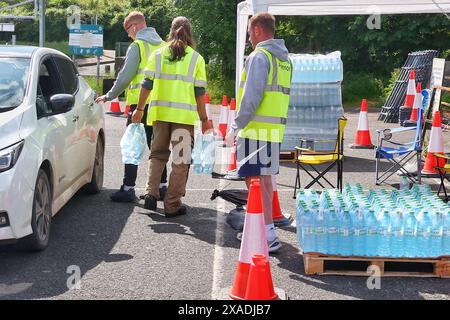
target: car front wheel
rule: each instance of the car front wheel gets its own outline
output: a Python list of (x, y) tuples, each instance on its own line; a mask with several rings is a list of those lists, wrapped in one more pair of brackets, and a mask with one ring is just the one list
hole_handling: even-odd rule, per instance
[(92, 194), (99, 193), (103, 185), (104, 167), (104, 150), (103, 141), (99, 138), (97, 142), (96, 149), (93, 172), (92, 175), (91, 182), (85, 185), (84, 189), (87, 193)]
[(47, 175), (44, 170), (40, 169), (37, 177), (34, 194), (31, 220), (32, 234), (22, 239), (21, 248), (28, 251), (43, 251), (48, 245), (50, 234), (52, 214), (52, 196), (50, 183)]

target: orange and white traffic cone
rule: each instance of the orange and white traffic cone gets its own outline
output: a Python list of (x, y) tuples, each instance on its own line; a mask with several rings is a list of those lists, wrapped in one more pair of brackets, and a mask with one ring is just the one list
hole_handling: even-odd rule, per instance
[(205, 107), (208, 120), (212, 128), (214, 128), (213, 120), (212, 115), (210, 102), (210, 98), (207, 92), (205, 95)]
[(230, 108), (228, 114), (228, 124), (227, 131), (231, 130), (232, 125), (235, 121), (236, 99), (234, 98), (232, 98), (230, 102)]
[(122, 114), (121, 108), (120, 105), (118, 98), (114, 99), (110, 102), (110, 113), (118, 114)]
[(355, 140), (355, 143), (350, 145), (351, 148), (356, 149), (373, 149), (374, 145), (372, 144), (370, 134), (368, 122), (368, 110), (367, 103), (366, 99), (362, 99), (361, 108), (360, 112), (357, 132)]
[(290, 215), (287, 217), (282, 214), (281, 207), (279, 201), (277, 189), (276, 175), (273, 175), (272, 178), (273, 195), (272, 208), (272, 217), (274, 225), (278, 227), (290, 225), (293, 219)]
[(127, 104), (125, 108), (124, 116), (127, 117), (128, 117), (128, 116), (130, 112), (130, 105)]
[[(264, 258), (261, 263), (261, 259), (257, 258), (256, 267), (258, 267), (262, 264), (268, 266), (269, 264), (269, 258), (268, 247), (265, 230), (262, 202), (262, 198), (259, 179), (252, 179), (250, 186), (247, 204), (247, 208), (244, 225), (241, 243), (239, 259), (236, 273), (231, 291), (229, 295), (233, 299), (238, 300), (242, 300), (246, 299), (247, 288), (249, 288), (249, 297), (254, 297), (254, 285), (253, 281), (261, 274), (260, 270), (256, 271), (252, 278), (249, 277), (251, 268), (252, 258), (255, 255), (262, 255)], [(267, 298), (275, 299), (277, 297), (270, 279), (271, 288), (268, 289)], [(266, 277), (271, 277), (269, 273)]]
[(421, 108), (422, 104), (422, 89), (420, 81), (417, 85), (417, 92), (415, 96), (413, 107), (413, 109), (409, 120), (417, 122), (418, 120), (418, 109)]
[[(424, 166), (422, 170), (422, 174), (439, 174), (435, 167), (438, 163), (437, 157), (435, 155), (436, 153), (440, 154), (444, 154), (444, 150), (443, 137), (441, 123), (441, 115), (439, 111), (436, 111), (434, 115), (432, 127), (431, 131), (426, 160)], [(446, 161), (445, 159), (439, 157), (439, 166), (444, 166)]]
[(416, 89), (415, 76), (415, 72), (413, 68), (410, 73), (409, 79), (408, 83), (406, 96), (404, 104), (405, 107), (413, 107), (415, 98), (416, 96)]
[(219, 125), (218, 127), (219, 131), (219, 135), (223, 140), (226, 136), (228, 124), (228, 104), (227, 97), (228, 96), (224, 95), (222, 101), (222, 105), (220, 110)]
[(231, 154), (230, 157), (230, 161), (229, 161), (227, 170), (230, 171), (236, 170), (237, 168), (237, 162), (236, 164), (237, 158), (236, 151), (236, 147), (235, 144), (232, 148)]

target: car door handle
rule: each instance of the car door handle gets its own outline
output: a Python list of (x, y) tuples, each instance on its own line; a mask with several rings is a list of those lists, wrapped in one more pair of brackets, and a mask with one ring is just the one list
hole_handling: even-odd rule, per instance
[(78, 115), (74, 115), (72, 120), (73, 122), (77, 122), (79, 120), (79, 116)]

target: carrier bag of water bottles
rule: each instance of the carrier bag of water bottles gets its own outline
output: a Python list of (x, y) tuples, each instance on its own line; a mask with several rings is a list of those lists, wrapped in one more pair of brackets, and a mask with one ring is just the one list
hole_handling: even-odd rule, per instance
[(192, 152), (192, 157), (193, 169), (195, 173), (199, 174), (203, 173), (207, 174), (211, 174), (213, 170), (215, 163), (215, 154), (217, 143), (212, 133), (208, 134), (202, 134), (198, 133), (195, 138), (194, 148)]
[(127, 128), (120, 142), (122, 158), (123, 164), (128, 164), (139, 165), (141, 159), (145, 149), (146, 145), (146, 135), (144, 125), (140, 123), (139, 124), (133, 123), (127, 126)]

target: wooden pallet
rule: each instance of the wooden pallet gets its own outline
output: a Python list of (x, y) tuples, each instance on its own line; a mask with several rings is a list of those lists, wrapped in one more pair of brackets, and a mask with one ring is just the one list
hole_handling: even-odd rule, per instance
[[(332, 255), (328, 255), (316, 253), (304, 253), (303, 257), (305, 272), (306, 275), (334, 275), (363, 276), (367, 277), (371, 275), (367, 268), (370, 266), (378, 266), (380, 271), (380, 276), (387, 277), (433, 277), (450, 278), (450, 257), (448, 256), (434, 259), (430, 258), (387, 258), (365, 257), (345, 257)], [(349, 270), (349, 264), (357, 265), (355, 270)], [(426, 271), (413, 271), (418, 268), (421, 269), (430, 269)], [(334, 268), (329, 264), (335, 264)]]

